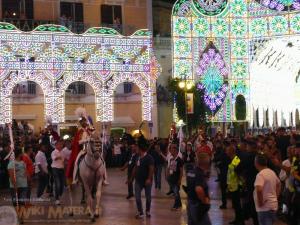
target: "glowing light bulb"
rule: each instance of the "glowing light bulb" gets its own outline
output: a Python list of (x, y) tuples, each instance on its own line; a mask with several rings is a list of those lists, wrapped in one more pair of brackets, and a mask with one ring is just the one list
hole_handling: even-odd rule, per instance
[(188, 85), (186, 86), (189, 91), (193, 86), (193, 83), (190, 82), (186, 84)]
[(179, 88), (183, 89), (185, 86), (185, 82), (181, 81), (182, 82), (179, 82), (178, 86), (179, 84)]

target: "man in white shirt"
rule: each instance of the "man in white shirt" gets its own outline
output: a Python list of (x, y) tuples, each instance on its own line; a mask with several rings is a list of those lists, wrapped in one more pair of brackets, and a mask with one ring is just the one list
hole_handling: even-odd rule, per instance
[(71, 152), (71, 144), (69, 140), (68, 140), (66, 141), (65, 142), (65, 146), (62, 150), (62, 154), (64, 158), (65, 170), (67, 167), (67, 165), (70, 158)]
[(255, 183), (254, 184), (255, 188), (254, 193), (254, 197), (255, 205), (258, 216), (259, 224), (262, 225), (270, 225), (274, 224), (275, 219), (276, 215), (276, 211), (278, 210), (278, 197), (280, 193), (280, 180), (272, 170), (267, 167), (268, 160), (264, 154), (258, 154), (255, 159), (255, 167), (259, 172), (256, 177)]
[(51, 154), (52, 161), (52, 165), (51, 165), (53, 173), (55, 188), (55, 199), (56, 199), (55, 203), (56, 205), (60, 205), (60, 197), (62, 196), (64, 188), (65, 181), (64, 168), (64, 158), (62, 152), (63, 146), (63, 142), (60, 140), (55, 143), (55, 149)]
[(113, 146), (113, 155), (115, 167), (116, 166), (118, 167), (121, 166), (121, 148), (122, 146), (118, 139), (115, 139), (115, 142)]
[(41, 145), (40, 149), (36, 155), (35, 158), (35, 173), (37, 174), (38, 178), (37, 197), (38, 198), (40, 198), (43, 194), (45, 189), (48, 184), (49, 177), (48, 174), (48, 165), (45, 153), (47, 149), (48, 148), (44, 145)]

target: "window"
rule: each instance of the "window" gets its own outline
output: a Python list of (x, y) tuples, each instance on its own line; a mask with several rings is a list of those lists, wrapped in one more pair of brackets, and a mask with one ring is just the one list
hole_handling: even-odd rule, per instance
[(33, 0), (2, 0), (2, 12), (3, 18), (8, 18), (13, 19), (13, 18), (17, 19), (21, 19), (25, 20), (26, 19), (33, 19)]
[(36, 83), (31, 81), (28, 81), (28, 85), (27, 90), (28, 88), (28, 94), (30, 94), (35, 95), (36, 93)]
[(101, 23), (104, 24), (108, 24), (121, 25), (122, 23), (122, 9), (120, 5), (101, 5)]
[(68, 93), (69, 92), (72, 94), (85, 94), (86, 92), (86, 87), (84, 82), (83, 82), (77, 81), (79, 82), (75, 82), (69, 85), (68, 89)]
[[(60, 14), (61, 18), (65, 18), (65, 20), (70, 20), (74, 22), (83, 22), (83, 4), (81, 3), (65, 2), (61, 2), (60, 5)], [(64, 25), (63, 23), (62, 25)]]
[(35, 82), (30, 81), (26, 81), (24, 82), (18, 83), (14, 88), (12, 92), (12, 93), (16, 95), (23, 94), (35, 95), (36, 93), (36, 86), (37, 86)]
[(124, 94), (127, 94), (132, 92), (132, 85), (134, 84), (127, 82), (126, 82), (122, 85), (124, 85)]

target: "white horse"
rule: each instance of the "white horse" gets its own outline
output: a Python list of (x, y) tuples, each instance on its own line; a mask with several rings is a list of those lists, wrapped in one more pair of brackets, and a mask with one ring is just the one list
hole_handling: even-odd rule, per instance
[[(105, 164), (101, 156), (100, 148), (96, 149), (94, 140), (91, 139), (83, 145), (86, 150), (86, 154), (79, 164), (79, 179), (82, 183), (84, 187), (85, 192), (87, 195), (87, 205), (92, 222), (94, 222), (95, 218), (99, 217), (100, 213), (100, 203), (102, 188), (103, 183), (105, 174)], [(94, 210), (93, 203), (93, 193), (96, 189), (96, 205)], [(70, 197), (71, 205), (73, 205), (72, 196), (71, 194)], [(71, 214), (72, 216), (72, 211)]]

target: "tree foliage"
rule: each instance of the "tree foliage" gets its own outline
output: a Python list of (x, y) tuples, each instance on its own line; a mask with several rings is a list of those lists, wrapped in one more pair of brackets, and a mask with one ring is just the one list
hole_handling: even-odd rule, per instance
[[(194, 129), (200, 126), (207, 125), (206, 122), (206, 117), (207, 109), (203, 100), (203, 93), (202, 91), (197, 89), (195, 84), (191, 89), (186, 92), (189, 93), (193, 93), (194, 97), (194, 113), (192, 114), (188, 114), (188, 124), (189, 130)], [(179, 87), (179, 82), (182, 80), (174, 79), (170, 79), (168, 89), (172, 92), (176, 103), (179, 119), (181, 119), (186, 122), (186, 115), (185, 90), (180, 88)]]

